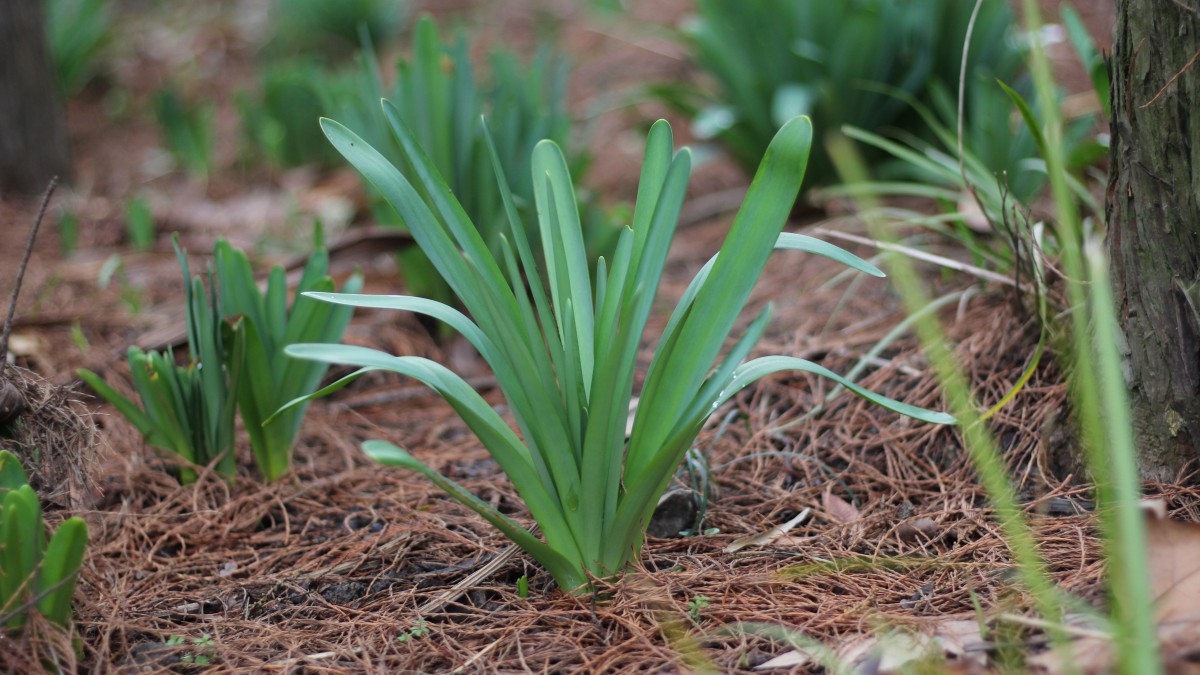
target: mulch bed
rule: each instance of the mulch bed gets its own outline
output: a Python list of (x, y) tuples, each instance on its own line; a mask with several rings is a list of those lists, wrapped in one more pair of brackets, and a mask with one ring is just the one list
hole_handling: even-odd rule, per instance
[[(0, 669), (26, 673), (50, 652), (67, 659), (64, 668), (101, 672), (215, 671), (360, 672), (677, 672), (701, 669), (744, 673), (791, 647), (746, 627), (752, 623), (783, 626), (830, 645), (885, 627), (923, 627), (966, 615), (1024, 612), (1033, 604), (1016, 579), (1011, 555), (954, 429), (931, 427), (882, 411), (848, 394), (829, 399), (831, 384), (803, 375), (771, 377), (737, 395), (696, 441), (713, 487), (699, 535), (648, 541), (637, 567), (581, 596), (565, 594), (524, 554), (508, 555), (509, 543), (482, 520), (415, 474), (373, 466), (357, 448), (364, 439), (392, 440), (519, 521), (530, 524), (507, 480), (450, 408), (427, 390), (393, 376), (372, 375), (312, 406), (297, 448), (294, 472), (272, 485), (256, 481), (247, 455), (234, 485), (204, 473), (195, 485), (180, 487), (167, 465), (110, 409), (88, 400), (96, 427), (69, 433), (100, 437), (104, 461), (85, 476), (62, 472), (72, 499), (58, 499), (51, 520), (79, 513), (88, 520), (92, 541), (76, 595), (79, 662), (69, 662), (71, 650), (31, 639), (0, 638)], [(97, 271), (121, 242), (117, 186), (109, 200), (93, 195), (83, 212), (96, 214), (75, 258), (63, 264), (52, 235), (39, 243), (19, 311), (18, 332), (34, 340), (18, 361), (39, 373), (37, 395), (86, 416), (70, 383), (76, 367), (91, 367), (128, 392), (123, 349), (152, 331), (170, 330), (182, 288), (169, 247), (125, 258), (126, 269), (144, 289), (137, 312), (117, 288), (95, 289)], [(1104, 604), (1103, 568), (1085, 476), (1071, 475), (1072, 438), (1063, 373), (1049, 356), (1019, 393), (990, 420), (1056, 585), (1094, 605)], [(826, 284), (839, 270), (829, 262), (784, 253), (770, 264), (745, 316), (771, 300), (776, 317), (758, 352), (804, 356), (844, 373), (903, 317), (884, 282)], [(1005, 287), (976, 288), (941, 313), (960, 361), (985, 408), (1002, 399), (1025, 370), (1038, 342), (1036, 327)], [(581, 62), (577, 99), (597, 102), (599, 93), (637, 81), (686, 73), (686, 64), (657, 36), (615, 41), (603, 28), (570, 26), (570, 44), (597, 58)], [(458, 340), (438, 340), (412, 316), (360, 311), (345, 340), (450, 363), (498, 406), (504, 403), (486, 369)], [(868, 388), (916, 405), (944, 408), (927, 363), (910, 336), (885, 349), (859, 379)], [(624, 146), (656, 106), (645, 104), (597, 119), (594, 133), (620, 139), (597, 150), (593, 185), (612, 194), (630, 194), (636, 154)], [(132, 182), (115, 158), (130, 144), (153, 144), (143, 122), (126, 124), (115, 144), (77, 113), (73, 122), (83, 170), (98, 191)], [(722, 239), (730, 218), (719, 205), (693, 217), (674, 246), (662, 294), (675, 298)], [(713, 161), (693, 180), (693, 197), (717, 194), (744, 179), (727, 165)], [(1189, 488), (1152, 485), (1176, 516), (1200, 519), (1200, 495)], [(730, 543), (789, 521), (807, 508), (812, 515), (775, 541), (726, 553)], [(377, 257), (364, 264), (369, 292), (396, 292), (390, 259)], [(3, 223), (25, 223), (36, 204), (0, 202)], [(505, 30), (534, 31), (533, 15), (496, 10)], [(972, 281), (929, 274), (937, 293), (962, 292)], [(685, 1), (647, 10), (655, 21), (675, 21), (688, 6)], [(1027, 651), (1043, 643), (1037, 630), (1007, 636)], [(185, 239), (211, 241), (212, 232), (182, 221)], [(237, 192), (218, 177), (208, 196)], [(95, 113), (100, 101), (79, 103)]]

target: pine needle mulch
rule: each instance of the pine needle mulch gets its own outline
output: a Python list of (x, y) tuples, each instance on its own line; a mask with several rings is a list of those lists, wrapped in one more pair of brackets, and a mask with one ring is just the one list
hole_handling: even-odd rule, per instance
[[(742, 673), (791, 648), (747, 626), (778, 625), (829, 645), (891, 627), (918, 628), (975, 612), (1021, 614), (1033, 605), (1016, 580), (1012, 558), (954, 431), (898, 418), (850, 396), (828, 399), (829, 385), (804, 376), (772, 378), (740, 394), (698, 440), (713, 488), (699, 535), (649, 541), (638, 567), (582, 596), (563, 594), (527, 557), (516, 554), (482, 580), (461, 588), (456, 585), (507, 549), (509, 543), (478, 518), (414, 474), (372, 466), (356, 449), (360, 440), (381, 437), (403, 445), (490, 503), (528, 524), (521, 505), (498, 469), (448, 407), (410, 382), (369, 378), (311, 410), (292, 475), (273, 485), (257, 483), (248, 465), (234, 486), (209, 475), (183, 488), (119, 419), (102, 420), (114, 458), (103, 478), (103, 502), (86, 513), (93, 537), (76, 600), (83, 668), (94, 672), (222, 671), (335, 672), (679, 672), (706, 668)], [(1067, 396), (1056, 366), (1045, 358), (1027, 385), (989, 422), (1008, 459), (1049, 569), (1059, 587), (1094, 605), (1103, 604), (1102, 567), (1088, 492), (1079, 479), (1055, 480)], [(976, 383), (982, 405), (991, 406), (1020, 378), (1037, 341), (1036, 331), (1001, 293), (981, 293), (945, 312), (959, 357)], [(812, 313), (841, 295), (828, 288), (783, 307), (763, 350), (808, 355), (843, 373), (900, 318), (898, 313), (864, 311), (882, 298), (860, 293), (843, 312)], [(861, 381), (873, 389), (920, 406), (943, 407), (915, 342), (905, 336), (883, 351)], [(411, 344), (421, 328), (369, 314), (350, 335), (377, 345)], [(812, 515), (773, 540), (726, 553), (733, 541), (778, 527), (807, 509)], [(1168, 504), (1195, 517), (1196, 495), (1177, 488)], [(765, 292), (794, 281), (776, 269), (764, 280)], [(474, 380), (498, 406), (503, 402), (484, 374)], [(1029, 650), (1041, 644), (1037, 630), (1018, 635)], [(821, 401), (825, 410), (801, 424), (793, 423)], [(451, 359), (438, 345), (424, 344), (424, 353)], [(517, 591), (520, 577), (527, 578), (527, 598)]]

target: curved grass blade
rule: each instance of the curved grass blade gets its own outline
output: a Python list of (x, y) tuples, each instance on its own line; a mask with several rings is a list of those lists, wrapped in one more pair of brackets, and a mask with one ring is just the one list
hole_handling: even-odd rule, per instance
[(370, 458), (382, 464), (410, 469), (421, 474), (447, 493), (484, 518), (545, 567), (563, 588), (571, 590), (587, 584), (587, 578), (579, 574), (576, 565), (531, 534), (525, 529), (490, 506), (471, 493), (414, 458), (405, 450), (385, 441), (373, 440), (364, 442), (362, 448)]

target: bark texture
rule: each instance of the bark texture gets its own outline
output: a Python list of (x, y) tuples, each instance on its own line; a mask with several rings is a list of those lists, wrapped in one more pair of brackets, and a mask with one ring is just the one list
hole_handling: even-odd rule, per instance
[(1123, 328), (1128, 347), (1126, 375), (1132, 401), (1142, 474), (1147, 479), (1175, 479), (1183, 468), (1200, 469), (1200, 179), (1200, 62), (1200, 0), (1123, 0), (1118, 3), (1118, 22), (1112, 66), (1112, 166), (1107, 201), (1109, 247)]
[(0, 5), (0, 192), (38, 193), (44, 190), (50, 178), (56, 175), (67, 180), (70, 164), (65, 116), (59, 100), (45, 35), (43, 0), (1, 0)]

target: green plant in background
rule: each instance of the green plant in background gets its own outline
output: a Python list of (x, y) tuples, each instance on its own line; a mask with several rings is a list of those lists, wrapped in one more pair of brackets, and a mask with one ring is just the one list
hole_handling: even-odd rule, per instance
[(1096, 48), (1095, 43), (1079, 15), (1071, 6), (1065, 4), (1060, 7), (1061, 19), (1078, 57), (1088, 73), (1093, 85), (1094, 90), (1106, 116), (1111, 114), (1109, 107), (1111, 85), (1107, 60)]
[(66, 626), (71, 617), (71, 601), (88, 539), (87, 526), (81, 518), (72, 517), (60, 524), (48, 540), (38, 497), (28, 484), (28, 478), (15, 455), (0, 449), (0, 625), (8, 629), (20, 629), (25, 623), (29, 609), (34, 608), (46, 618), (59, 626)]
[(59, 91), (65, 96), (72, 96), (84, 87), (95, 74), (99, 51), (111, 40), (113, 18), (108, 6), (110, 0), (45, 0), (47, 38), (58, 81)]
[(120, 298), (126, 305), (131, 313), (136, 316), (140, 314), (144, 300), (142, 287), (130, 281), (120, 254), (113, 252), (102, 264), (97, 277), (97, 285), (101, 290), (105, 290), (115, 281), (119, 289)]
[(193, 175), (205, 177), (209, 174), (211, 163), (214, 106), (210, 103), (206, 104), (184, 100), (174, 88), (168, 87), (158, 91), (154, 98), (155, 114), (167, 148), (187, 172)]
[(351, 54), (359, 45), (360, 37), (364, 31), (375, 44), (384, 44), (399, 34), (408, 17), (408, 2), (400, 0), (273, 0), (269, 22), (275, 31), (267, 46), (268, 53), (278, 55), (312, 54), (317, 51), (326, 57), (337, 57)]
[[(495, 258), (501, 258), (500, 240), (509, 225), (503, 196), (490, 167), (488, 141), (479, 118), (486, 116), (504, 176), (512, 192), (512, 200), (522, 222), (532, 222), (534, 198), (529, 159), (537, 142), (547, 138), (566, 148), (571, 124), (565, 107), (569, 62), (543, 46), (529, 63), (524, 63), (509, 51), (497, 50), (490, 55), (490, 84), (477, 74), (471, 62), (467, 38), (460, 33), (451, 43), (442, 41), (433, 17), (422, 16), (414, 29), (411, 60), (399, 60), (391, 87), (357, 99), (353, 107), (331, 108), (331, 115), (364, 132), (362, 137), (400, 169), (414, 184), (421, 185), (415, 169), (397, 143), (378, 109), (379, 98), (389, 99), (453, 194)], [(583, 211), (584, 244), (591, 259), (610, 252), (619, 231), (586, 192), (579, 191), (573, 196)], [(414, 248), (400, 258), (413, 293), (446, 299), (450, 296), (424, 252)], [(379, 194), (375, 215), (380, 222), (400, 224), (395, 210)], [(575, 154), (569, 164), (578, 177), (586, 168), (586, 158)], [(536, 248), (539, 231), (530, 225), (525, 233)], [(364, 60), (364, 79), (374, 61)], [(381, 82), (378, 72), (369, 75), (371, 82)]]
[(56, 223), (60, 241), (60, 250), (63, 256), (71, 256), (77, 248), (79, 227), (79, 219), (77, 214), (73, 211), (64, 208), (60, 213), (59, 217)]
[(146, 250), (152, 248), (156, 240), (156, 225), (153, 213), (147, 201), (140, 197), (134, 197), (126, 203), (126, 227), (130, 242), (135, 249)]
[[(491, 171), (481, 118), (485, 114), (519, 213), (529, 222), (534, 201), (528, 161), (535, 143), (546, 137), (566, 147), (571, 125), (565, 106), (568, 61), (543, 46), (527, 64), (505, 49), (492, 52), (486, 77), (475, 70), (465, 34), (445, 43), (433, 18), (424, 15), (414, 28), (411, 58), (397, 61), (394, 81), (385, 85), (369, 38), (354, 70), (337, 73), (303, 61), (280, 65), (264, 74), (261, 98), (243, 97), (242, 114), (247, 137), (282, 164), (327, 163), (332, 154), (317, 130), (318, 115), (333, 116), (360, 131), (362, 137), (417, 183), (378, 108), (381, 97), (394, 101), (400, 114), (413, 130), (418, 142), (455, 194), (468, 217), (496, 258), (501, 256), (499, 240), (507, 225), (503, 201)], [(619, 231), (589, 194), (581, 190), (576, 196), (584, 212), (585, 243), (591, 259), (610, 251)], [(401, 254), (401, 266), (410, 292), (449, 300), (449, 290), (425, 255), (415, 248)], [(402, 225), (397, 213), (369, 184), (376, 221), (389, 225)], [(578, 176), (586, 169), (586, 157), (574, 154), (570, 168)], [(525, 232), (536, 243), (536, 227)]]
[[(835, 134), (846, 124), (876, 132), (892, 126), (924, 133), (907, 99), (928, 103), (930, 86), (937, 81), (947, 86), (957, 82), (959, 57), (972, 6), (960, 0), (935, 0), (917, 5), (886, 0), (848, 0), (842, 3), (811, 0), (750, 0), (734, 3), (717, 0), (698, 0), (698, 16), (684, 29), (684, 39), (699, 67), (715, 81), (715, 93), (691, 85), (667, 85), (656, 90), (669, 104), (693, 116), (697, 136), (719, 139), (745, 168), (753, 169), (776, 130), (793, 115), (807, 114), (825, 135)], [(1006, 3), (990, 2), (983, 7), (974, 30), (986, 37), (987, 53), (982, 53), (972, 76), (1012, 80), (1020, 67), (1020, 52), (1006, 36), (1014, 20)], [(822, 142), (815, 145), (807, 184), (820, 186), (836, 179)]]
[(189, 362), (179, 366), (171, 349), (164, 352), (146, 352), (136, 346), (129, 347), (128, 360), (133, 383), (141, 402), (141, 407), (108, 385), (95, 373), (85, 370), (77, 371), (80, 377), (133, 424), (151, 445), (170, 451), (188, 463), (179, 470), (184, 484), (194, 482), (196, 475), (193, 466), (213, 466), (220, 475), (231, 478), (236, 474), (234, 446), (235, 393), (242, 379), (239, 361), (230, 361), (230, 331), (224, 326), (216, 306), (210, 302), (201, 277), (191, 277), (185, 253), (179, 248), (177, 238), (173, 242), (185, 279)]
[[(623, 230), (611, 260), (599, 259), (592, 283), (568, 165), (557, 144), (545, 140), (535, 147), (531, 163), (545, 276), (526, 236), (493, 147), (492, 161), (511, 226), (495, 259), (395, 106), (385, 101), (385, 115), (418, 183), (414, 185), (371, 145), (337, 122), (322, 121), (331, 142), (388, 200), (475, 320), (441, 303), (416, 297), (321, 294), (314, 297), (342, 304), (414, 311), (438, 318), (465, 336), (493, 369), (522, 435), (518, 437), (492, 406), (449, 369), (425, 358), (392, 356), (369, 348), (337, 345), (294, 345), (286, 352), (302, 358), (361, 366), (362, 370), (313, 395), (329, 393), (368, 369), (392, 370), (421, 381), (448, 400), (501, 466), (541, 529), (545, 542), (394, 445), (370, 440), (363, 449), (378, 461), (417, 470), (485, 518), (545, 567), (563, 589), (580, 590), (592, 577), (616, 574), (640, 553), (648, 518), (690, 445), (711, 413), (749, 383), (771, 373), (792, 368), (845, 381), (821, 366), (798, 358), (771, 355), (742, 364), (766, 326), (771, 308), (764, 309), (723, 359), (717, 360), (773, 248), (795, 249), (823, 255), (868, 273), (880, 274), (874, 267), (832, 245), (802, 235), (780, 234), (801, 183), (811, 141), (809, 120), (797, 117), (782, 128), (768, 150), (721, 251), (697, 274), (670, 318), (645, 377), (631, 436), (626, 431), (638, 354), (684, 198), (691, 167), (690, 151), (675, 152), (670, 127), (660, 120), (649, 132), (632, 228)], [(951, 423), (951, 417), (909, 406), (845, 383), (856, 393), (893, 410), (931, 422)]]
[[(214, 252), (214, 268), (220, 316), (231, 326), (231, 353), (226, 356), (230, 371), (242, 373), (242, 380), (236, 388), (239, 409), (249, 437), (257, 466), (266, 480), (276, 480), (290, 468), (293, 446), (306, 410), (304, 405), (294, 407), (274, 417), (270, 424), (265, 424), (268, 417), (287, 402), (310, 393), (317, 387), (326, 370), (326, 365), (286, 357), (283, 350), (288, 345), (303, 342), (340, 340), (352, 313), (352, 309), (319, 302), (305, 295), (310, 292), (331, 292), (336, 288), (328, 272), (328, 256), (317, 227), (315, 251), (309, 258), (297, 287), (297, 297), (288, 311), (286, 272), (280, 265), (272, 268), (264, 294), (257, 289), (249, 261), (245, 254), (221, 240), (217, 243)], [(355, 273), (343, 286), (342, 292), (356, 293), (361, 289), (362, 277)]]
[(249, 151), (257, 160), (263, 152), (273, 162), (283, 166), (297, 166), (307, 164), (332, 165), (337, 157), (319, 131), (318, 121), (329, 105), (337, 105), (364, 93), (354, 89), (361, 84), (355, 73), (339, 73), (310, 60), (290, 59), (266, 66), (261, 72), (259, 86), (254, 95), (244, 92), (238, 95), (237, 100), (242, 119), (242, 127)]
[[(933, 108), (913, 100), (912, 105), (932, 135), (932, 140), (909, 134), (897, 134), (895, 139), (854, 127), (843, 128), (846, 136), (893, 158), (902, 168), (894, 172), (914, 179), (910, 181), (866, 181), (828, 189), (830, 195), (877, 198), (903, 196), (930, 197), (938, 202), (940, 213), (934, 215), (889, 205), (880, 208), (881, 217), (918, 224), (954, 238), (975, 257), (975, 264), (1031, 281), (1044, 291), (1042, 257), (1057, 255), (1059, 243), (1052, 231), (1036, 224), (1030, 216), (1034, 202), (1047, 188), (1047, 138), (1033, 110), (1042, 107), (1041, 95), (1053, 96), (1058, 107), (1063, 93), (1054, 85), (1047, 94), (1035, 90), (1027, 78), (1017, 85), (966, 75), (963, 81), (961, 126), (958, 121), (960, 108), (940, 85), (933, 88)], [(1096, 133), (1095, 114), (1086, 113), (1064, 122), (1059, 142), (1068, 184), (1077, 201), (1098, 220), (1104, 218), (1104, 207), (1097, 201), (1089, 184), (1107, 182), (1095, 165), (1107, 155), (1107, 139)], [(980, 59), (975, 49), (988, 46), (987, 36), (974, 33), (968, 46), (968, 64)], [(1074, 37), (1082, 58), (1096, 54), (1086, 33)], [(1000, 237), (980, 237), (980, 230), (993, 232)], [(1096, 85), (1106, 92), (1105, 82)]]
[[(235, 410), (240, 410), (258, 468), (266, 480), (275, 480), (290, 468), (292, 448), (306, 409), (300, 405), (276, 416), (271, 425), (263, 425), (268, 416), (284, 403), (313, 391), (327, 367), (286, 357), (282, 350), (289, 344), (317, 340), (339, 340), (352, 312), (298, 295), (289, 312), (286, 273), (282, 267), (272, 268), (264, 293), (258, 289), (247, 256), (222, 240), (215, 244), (207, 294), (201, 277), (191, 278), (186, 257), (175, 238), (175, 249), (186, 280), (191, 279), (187, 290), (189, 362), (186, 366), (177, 365), (171, 351), (146, 353), (134, 345), (129, 351), (130, 370), (143, 408), (119, 393), (90, 371), (79, 371), (80, 377), (135, 425), (150, 444), (171, 451), (193, 465), (213, 464), (221, 475), (232, 478), (236, 472), (233, 450)], [(298, 293), (334, 291), (335, 286), (328, 274), (328, 258), (317, 227), (316, 249), (309, 259), (298, 284)], [(358, 292), (362, 278), (355, 274), (346, 282), (343, 291)], [(180, 468), (183, 483), (196, 480), (193, 468)]]

